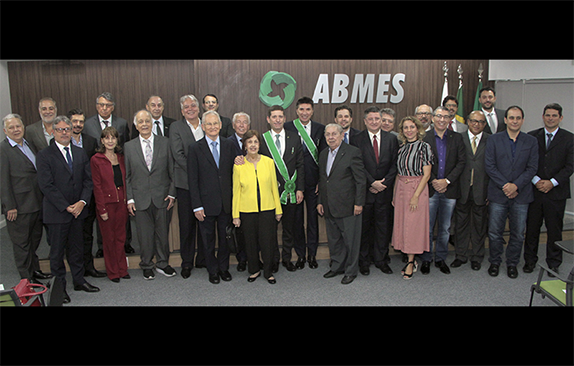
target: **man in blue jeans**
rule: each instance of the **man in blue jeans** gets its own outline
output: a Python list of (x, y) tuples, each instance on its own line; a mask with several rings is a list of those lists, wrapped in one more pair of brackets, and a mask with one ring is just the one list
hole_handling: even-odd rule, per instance
[(493, 277), (498, 275), (505, 243), (503, 237), (507, 216), (509, 219), (510, 237), (506, 252), (507, 275), (512, 279), (518, 276), (517, 266), (520, 259), (524, 237), (529, 203), (534, 200), (532, 180), (538, 169), (538, 144), (536, 138), (520, 131), (524, 121), (524, 112), (519, 106), (510, 106), (505, 113), (506, 131), (500, 132), (490, 136), (487, 142), (485, 153), (485, 169), (490, 178), (488, 189), (489, 211), (489, 227), (488, 231), (490, 256), (489, 257), (490, 266), (487, 272)]
[(427, 132), (424, 138), (425, 142), (429, 143), (433, 152), (433, 164), (429, 181), (429, 194), (430, 246), (429, 251), (419, 255), (422, 261), (421, 274), (430, 274), (430, 263), (433, 259), (433, 229), (436, 221), (438, 221), (438, 231), (436, 243), (435, 264), (445, 275), (450, 273), (446, 260), (448, 249), (449, 231), (452, 217), (457, 200), (460, 196), (459, 178), (466, 164), (466, 152), (462, 136), (452, 130), (449, 111), (446, 107), (438, 106), (433, 113), (433, 122), (434, 128)]

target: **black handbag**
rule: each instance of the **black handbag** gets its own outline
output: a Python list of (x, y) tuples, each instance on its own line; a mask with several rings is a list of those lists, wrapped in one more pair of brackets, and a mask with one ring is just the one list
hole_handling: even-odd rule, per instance
[(226, 227), (226, 238), (229, 252), (232, 253), (236, 253), (239, 251), (239, 247), (237, 239), (237, 235), (236, 231), (237, 229), (233, 223), (231, 221)]

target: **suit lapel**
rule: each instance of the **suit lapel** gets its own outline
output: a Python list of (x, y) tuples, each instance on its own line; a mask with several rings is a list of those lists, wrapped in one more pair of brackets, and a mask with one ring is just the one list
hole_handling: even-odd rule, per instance
[[(549, 146), (547, 150), (546, 148), (546, 151), (549, 151), (555, 147), (560, 144), (560, 140), (562, 139), (563, 134), (561, 133), (562, 131), (561, 127), (556, 133), (551, 141)], [(545, 139), (545, 133), (546, 135), (545, 129), (542, 129), (544, 137)], [(546, 142), (544, 142), (544, 147), (546, 144)]]
[[(8, 142), (9, 148), (10, 146), (17, 156), (18, 156), (26, 162), (25, 164), (28, 164), (32, 169), (36, 170), (33, 163), (30, 160), (20, 149), (18, 146), (14, 146), (12, 147)], [(28, 146), (34, 155), (36, 158), (37, 156), (37, 154), (34, 150), (31, 145), (28, 145)]]
[[(346, 148), (348, 145), (343, 142), (342, 142), (340, 146), (336, 156), (331, 167), (331, 169), (330, 173), (332, 173), (341, 159), (343, 158), (346, 152)], [(373, 154), (374, 156), (374, 151)]]
[[(206, 159), (212, 164), (214, 168), (218, 169), (213, 156), (211, 149), (208, 145), (208, 137), (205, 137), (201, 140), (199, 140), (200, 148)], [(220, 145), (220, 147), (220, 153), (222, 150)], [(221, 158), (221, 152), (220, 154), (220, 160)]]
[(65, 171), (72, 175), (72, 173), (64, 157), (55, 142), (49, 146), (53, 150), (53, 154), (57, 155), (56, 156), (56, 160), (58, 160), (60, 164), (64, 167)]

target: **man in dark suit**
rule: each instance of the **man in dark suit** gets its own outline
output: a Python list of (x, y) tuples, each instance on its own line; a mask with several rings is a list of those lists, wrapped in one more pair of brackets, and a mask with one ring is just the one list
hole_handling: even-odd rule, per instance
[(465, 168), (459, 177), (461, 195), (456, 203), (454, 216), (456, 221), (455, 236), (455, 260), (451, 263), (451, 267), (456, 268), (467, 262), (470, 257), (472, 270), (479, 270), (484, 256), (484, 247), (487, 231), (488, 220), (487, 191), (489, 178), (485, 171), (484, 154), (489, 133), (483, 132), (487, 123), (483, 111), (472, 111), (467, 118), (468, 131), (461, 134), (466, 152), (466, 161)]
[[(92, 250), (93, 242), (93, 228), (96, 217), (96, 205), (93, 193), (87, 208), (88, 214), (84, 221), (83, 233), (84, 243), (84, 264), (85, 276), (100, 277), (105, 277), (106, 273), (97, 271), (94, 266)], [(93, 137), (83, 133), (85, 121), (85, 116), (83, 110), (77, 108), (69, 111), (66, 116), (69, 118), (73, 125), (71, 143), (85, 150), (89, 160), (93, 156), (98, 145), (98, 141)], [(98, 243), (101, 248), (102, 242), (101, 235), (96, 222)]]
[(507, 276), (514, 279), (518, 276), (517, 265), (519, 261), (523, 243), (529, 204), (534, 200), (532, 180), (538, 169), (538, 143), (536, 138), (520, 131), (524, 121), (524, 112), (519, 106), (510, 106), (505, 113), (506, 131), (489, 136), (485, 153), (485, 162), (486, 172), (490, 178), (488, 189), (489, 213), (489, 226), (488, 230), (489, 244), (489, 258), (490, 266), (487, 272), (493, 277), (498, 275), (505, 241), (503, 235), (507, 216), (509, 219), (510, 237), (506, 251)]
[(168, 277), (175, 276), (175, 272), (169, 264), (169, 249), (168, 234), (169, 218), (168, 211), (173, 207), (176, 195), (175, 185), (173, 179), (173, 161), (168, 138), (152, 134), (152, 114), (146, 110), (141, 110), (134, 116), (134, 124), (138, 130), (140, 135), (137, 139), (131, 140), (124, 145), (124, 151), (126, 174), (126, 191), (128, 202), (128, 212), (135, 217), (138, 239), (140, 243), (141, 255), (140, 267), (146, 280), (155, 279), (153, 257), (156, 256), (155, 270)]
[(84, 132), (93, 137), (98, 141), (98, 145), (100, 145), (101, 132), (105, 127), (112, 126), (117, 130), (120, 136), (119, 145), (123, 146), (125, 142), (129, 140), (130, 136), (127, 121), (122, 118), (112, 114), (115, 108), (115, 97), (109, 92), (104, 92), (96, 98), (96, 104), (97, 114), (88, 118), (85, 122)]
[[(199, 117), (199, 103), (197, 99), (193, 94), (181, 96), (180, 101), (181, 111), (183, 118), (171, 124), (169, 141), (172, 154), (174, 161), (174, 177), (177, 196), (180, 242), (180, 253), (182, 261), (181, 266), (182, 269), (181, 274), (184, 279), (189, 278), (194, 267), (194, 258), (196, 268), (205, 268), (205, 257), (200, 233), (197, 227), (197, 220), (192, 211), (190, 193), (188, 183), (188, 168), (187, 159), (190, 146), (205, 136), (201, 126), (201, 121)], [(196, 238), (197, 240), (197, 258), (196, 255)]]
[[(206, 94), (203, 98), (202, 102), (203, 106), (204, 112), (212, 110), (217, 112), (219, 107), (219, 102), (217, 96), (213, 94)], [(226, 138), (233, 135), (234, 131), (232, 124), (232, 122), (228, 117), (224, 117), (220, 115), (220, 119), (222, 124), (219, 135)]]
[[(72, 122), (65, 116), (57, 116), (54, 121), (53, 127), (54, 143), (38, 153), (37, 160), (38, 184), (44, 196), (43, 203), (43, 221), (48, 227), (48, 233), (51, 245), (50, 250), (50, 262), (51, 272), (61, 281), (65, 292), (66, 284), (66, 269), (63, 259), (67, 251), (67, 260), (71, 270), (75, 291), (98, 292), (99, 288), (91, 285), (84, 279), (83, 246), (83, 226), (84, 220), (88, 213), (85, 207), (91, 200), (93, 186), (91, 176), (90, 163), (84, 150), (75, 146), (71, 142)], [(64, 292), (65, 303), (70, 301), (68, 294)]]
[(50, 141), (53, 137), (52, 132), (53, 121), (57, 115), (57, 108), (55, 100), (49, 97), (40, 99), (38, 108), (41, 120), (28, 126), (25, 132), (25, 137), (29, 144), (34, 147), (37, 152), (38, 152), (47, 147)]
[[(161, 97), (153, 95), (149, 97), (145, 107), (152, 115), (153, 119), (153, 125), (152, 132), (157, 135), (167, 137), (169, 137), (169, 132), (171, 123), (175, 121), (174, 119), (167, 117), (163, 115), (164, 109), (164, 103)], [(132, 123), (131, 132), (131, 140), (139, 136), (139, 132)]]
[(3, 118), (4, 132), (7, 138), (0, 143), (0, 200), (2, 204), (1, 211), (6, 217), (6, 224), (9, 236), (12, 243), (15, 263), (21, 278), (49, 279), (53, 276), (40, 272), (39, 260), (36, 254), (42, 235), (42, 226), (41, 213), (43, 197), (38, 185), (36, 166), (36, 149), (24, 139), (25, 129), (21, 116), (17, 114), (9, 114)]
[(344, 137), (344, 142), (351, 143), (353, 137), (360, 133), (361, 131), (355, 128), (351, 127), (352, 121), (353, 120), (352, 115), (353, 114), (352, 109), (346, 105), (342, 105), (334, 109), (334, 119), (335, 123), (339, 124), (343, 129)]
[[(189, 147), (188, 164), (188, 178), (192, 207), (201, 233), (207, 268), (210, 282), (216, 284), (222, 281), (231, 281), (232, 277), (229, 271), (229, 251), (226, 239), (226, 227), (231, 221), (232, 185), (233, 166), (236, 153), (233, 142), (220, 136), (221, 123), (218, 112), (212, 111), (203, 113), (202, 126), (206, 136)], [(217, 257), (215, 253), (216, 233), (218, 240)]]
[(538, 142), (538, 170), (532, 181), (534, 185), (534, 201), (529, 204), (524, 251), (524, 257), (525, 261), (524, 272), (531, 273), (536, 266), (540, 231), (543, 219), (547, 230), (546, 264), (557, 273), (562, 260), (562, 250), (555, 245), (556, 241), (562, 240), (563, 223), (566, 200), (571, 197), (570, 186), (570, 177), (574, 171), (573, 155), (574, 135), (559, 126), (563, 118), (562, 113), (562, 107), (556, 103), (552, 103), (545, 106), (543, 113), (544, 127), (530, 132), (529, 135), (534, 136)]
[(420, 257), (423, 262), (421, 268), (421, 274), (428, 274), (430, 270), (430, 263), (433, 259), (433, 229), (436, 221), (438, 222), (435, 259), (435, 266), (440, 268), (442, 273), (449, 274), (450, 270), (445, 261), (448, 253), (448, 245), (450, 225), (456, 202), (460, 195), (460, 189), (459, 178), (464, 169), (466, 162), (465, 149), (461, 135), (449, 129), (448, 126), (451, 120), (448, 108), (440, 106), (433, 111), (433, 122), (434, 128), (426, 134), (423, 140), (430, 144), (433, 154), (433, 164), (429, 181), (429, 193), (430, 247), (428, 252), (424, 252)]
[(393, 195), (393, 190), (397, 169), (398, 140), (395, 136), (381, 129), (382, 112), (376, 107), (368, 107), (364, 113), (364, 122), (367, 128), (357, 135), (351, 140), (351, 145), (358, 147), (361, 151), (366, 178), (366, 199), (363, 211), (361, 245), (359, 262), (360, 272), (364, 275), (369, 275), (369, 267), (371, 262), (384, 273), (391, 274), (389, 251), (389, 244), (392, 233), (392, 220), (394, 211), (391, 203)]
[(505, 111), (500, 109), (495, 109), (496, 97), (495, 90), (491, 87), (486, 87), (482, 88), (479, 92), (479, 102), (481, 103), (482, 111), (486, 115), (487, 124), (485, 127), (485, 132), (492, 134), (504, 131), (506, 130), (506, 126), (504, 120)]
[[(298, 205), (296, 216), (295, 239), (295, 247), (296, 253), (303, 253), (297, 260), (296, 267), (300, 269), (304, 268), (306, 260), (309, 262), (309, 267), (314, 269), (318, 267), (316, 256), (319, 236), (318, 229), (317, 200), (318, 183), (319, 179), (318, 158), (320, 152), (327, 147), (324, 132), (325, 128), (323, 124), (311, 120), (313, 113), (313, 100), (308, 97), (301, 97), (296, 104), (296, 112), (298, 116), (296, 120), (285, 123), (284, 127), (286, 130), (298, 133), (301, 137), (304, 154), (305, 178), (304, 200), (306, 204), (307, 214), (307, 224), (306, 228), (307, 240), (305, 239), (304, 209), (303, 205)], [(307, 258), (304, 255), (307, 250)]]
[[(299, 136), (294, 132), (284, 130), (285, 114), (282, 106), (273, 106), (268, 110), (267, 121), (272, 129), (263, 134), (263, 141), (260, 146), (260, 153), (271, 158), (275, 161), (279, 193), (283, 212), (282, 221), (282, 252), (281, 257), (282, 265), (289, 271), (295, 271), (296, 267), (291, 263), (292, 251), (294, 247), (299, 258), (304, 258), (305, 252), (301, 249), (302, 245), (295, 246), (295, 219), (298, 206), (303, 201), (305, 185), (305, 174), (303, 152)], [(279, 261), (278, 245), (276, 247), (276, 261)]]
[(361, 215), (365, 201), (366, 178), (360, 150), (354, 146), (343, 143), (344, 134), (340, 125), (333, 123), (326, 126), (325, 135), (329, 148), (322, 151), (319, 158), (319, 170), (320, 174), (319, 183), (318, 213), (325, 216), (326, 228), (331, 262), (330, 269), (323, 277), (331, 278), (343, 272), (342, 284), (349, 284), (356, 278), (359, 268), (359, 254), (360, 248), (362, 219)]

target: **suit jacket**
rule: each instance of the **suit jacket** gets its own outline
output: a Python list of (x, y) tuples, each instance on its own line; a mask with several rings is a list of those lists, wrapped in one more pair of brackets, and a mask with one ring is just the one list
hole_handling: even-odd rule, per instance
[[(368, 130), (363, 130), (351, 140), (351, 145), (358, 147), (361, 151), (366, 178), (366, 203), (370, 204), (376, 201), (380, 203), (390, 203), (392, 199), (394, 182), (397, 172), (398, 141), (395, 135), (381, 130), (381, 138), (378, 142), (379, 150), (379, 163), (377, 164), (373, 147)], [(376, 180), (380, 180), (384, 178), (385, 180), (384, 184), (388, 187), (384, 191), (376, 194), (371, 193), (369, 189), (372, 183)]]
[[(96, 153), (90, 160), (93, 184), (93, 191), (96, 204), (96, 209), (98, 216), (108, 212), (107, 204), (116, 203), (121, 202), (118, 193), (118, 189), (115, 184), (114, 175), (114, 171), (111, 163), (106, 157), (104, 153)], [(126, 174), (124, 158), (123, 154), (117, 154), (119, 164), (122, 175), (123, 186), (119, 188), (125, 191), (126, 185)], [(126, 204), (125, 195), (122, 203)]]
[[(319, 179), (319, 174), (318, 167), (310, 153), (306, 147), (303, 147), (305, 170), (305, 182), (307, 186), (316, 186)], [(314, 121), (309, 121), (312, 125), (311, 130), (311, 138), (317, 147), (318, 155), (323, 150), (328, 147), (324, 134), (325, 125)], [(298, 131), (294, 125), (293, 121), (289, 121), (284, 124), (285, 130), (294, 132), (298, 134)]]
[(174, 165), (175, 187), (188, 190), (188, 171), (187, 158), (190, 145), (196, 142), (195, 138), (184, 117), (183, 119), (173, 122), (170, 126), (170, 136), (169, 141), (172, 155), (174, 159)]
[[(445, 178), (449, 180), (452, 184), (449, 184), (445, 193), (445, 197), (451, 199), (458, 199), (460, 196), (460, 187), (459, 178), (464, 169), (466, 162), (466, 156), (465, 149), (461, 134), (455, 132), (447, 129), (444, 134), (447, 136), (447, 143), (445, 169)], [(431, 173), (428, 184), (429, 188), (429, 198), (433, 196), (435, 191), (431, 183), (434, 179), (437, 179), (438, 169), (438, 153), (437, 149), (434, 129), (430, 130), (422, 140), (430, 144), (433, 154), (433, 163)]]
[(326, 171), (328, 154), (330, 153), (330, 148), (325, 149), (320, 153), (319, 160), (319, 192), (318, 203), (323, 205), (325, 216), (332, 218), (342, 218), (354, 215), (354, 206), (364, 206), (365, 202), (366, 180), (365, 170), (363, 164), (361, 150), (354, 146), (342, 142), (340, 146), (328, 177)]
[[(546, 133), (544, 127), (527, 133), (536, 138), (538, 142), (538, 150), (539, 154), (538, 161), (538, 168), (536, 175), (542, 179), (547, 180), (554, 178), (559, 184), (544, 195), (547, 198), (555, 200), (564, 200), (571, 197), (570, 184), (570, 177), (574, 171), (573, 156), (574, 135), (570, 132), (561, 128), (557, 131), (547, 150), (546, 147)], [(534, 187), (535, 192), (538, 190)]]
[[(289, 179), (293, 176), (294, 172), (297, 171), (296, 190), (304, 191), (305, 187), (305, 173), (303, 151), (299, 135), (291, 131), (285, 130), (285, 147), (283, 150), (283, 159), (288, 171)], [(285, 188), (285, 181), (278, 169), (276, 167), (276, 174), (278, 183), (279, 194), (281, 195)], [(263, 140), (260, 146), (260, 153), (273, 159), (273, 157), (264, 139)]]
[(45, 148), (49, 145), (46, 141), (43, 130), (42, 123), (44, 123), (40, 120), (30, 125), (25, 127), (25, 139), (28, 141), (29, 145), (33, 145), (37, 152)]
[(350, 127), (348, 131), (348, 135), (349, 143), (352, 144), (354, 136), (355, 136), (361, 133), (362, 131), (352, 127)]
[(516, 184), (518, 188), (518, 196), (514, 198), (516, 203), (525, 204), (533, 201), (533, 186), (530, 182), (536, 173), (538, 168), (538, 142), (534, 137), (522, 132), (517, 136), (515, 156), (513, 158), (509, 136), (507, 132), (502, 132), (489, 136), (487, 142), (485, 156), (485, 164), (486, 172), (490, 178), (488, 189), (488, 201), (504, 204), (510, 201), (502, 191), (502, 187), (509, 182)]
[[(0, 144), (0, 191), (1, 213), (6, 214), (8, 210), (17, 209), (19, 214), (31, 213), (40, 211), (42, 207), (42, 193), (38, 185), (37, 172), (35, 166), (22, 151), (16, 146), (12, 147), (6, 137)], [(36, 150), (34, 146), (29, 144), (30, 149), (36, 155)]]
[[(73, 162), (73, 172), (71, 172), (65, 159), (57, 145), (54, 143), (38, 153), (36, 163), (38, 174), (38, 182), (40, 189), (44, 195), (43, 202), (43, 222), (46, 224), (61, 224), (70, 222), (74, 216), (66, 211), (67, 207), (81, 200), (85, 200), (87, 207), (91, 199), (93, 186), (89, 160), (84, 149), (77, 147), (71, 143), (69, 144)], [(86, 206), (77, 219), (84, 219), (88, 214), (88, 210)]]
[(243, 151), (240, 143), (239, 142), (237, 135), (236, 136), (235, 132), (227, 138), (231, 141), (232, 141), (236, 150), (236, 155), (243, 155)]
[(492, 132), (488, 122), (488, 116), (487, 118), (485, 114), (485, 117), (487, 121), (484, 131), (490, 134), (498, 133), (499, 132), (506, 131), (506, 125), (504, 121), (505, 110), (494, 108), (495, 111), (498, 123), (497, 124), (497, 131), (493, 132)]
[(136, 139), (128, 141), (124, 147), (124, 154), (126, 173), (126, 191), (128, 201), (134, 199), (136, 210), (146, 210), (153, 203), (156, 208), (167, 208), (169, 201), (164, 201), (168, 195), (176, 197), (176, 192), (173, 177), (174, 166), (168, 138), (160, 136), (153, 136), (153, 153), (151, 171), (147, 168), (140, 140), (141, 136)]
[(479, 143), (475, 154), (473, 155), (471, 141), (468, 132), (463, 133), (462, 137), (466, 153), (466, 162), (465, 167), (459, 178), (461, 195), (458, 201), (462, 204), (466, 203), (469, 197), (471, 176), (473, 168), (474, 170), (473, 183), (473, 199), (476, 204), (481, 205), (486, 204), (488, 184), (489, 182), (489, 178), (485, 170), (484, 156), (489, 133), (483, 131), (483, 133)]
[(232, 198), (232, 179), (234, 160), (236, 156), (236, 151), (232, 141), (226, 138), (220, 137), (219, 167), (217, 166), (210, 148), (208, 144), (212, 141), (208, 137), (204, 137), (194, 144), (189, 147), (188, 162), (188, 178), (192, 209), (203, 207), (205, 216), (218, 216), (223, 208), (224, 213), (231, 214)]
[[(163, 136), (169, 138), (170, 128), (171, 124), (176, 120), (165, 116), (161, 116), (163, 117)], [(139, 136), (139, 131), (136, 129), (134, 124), (132, 122), (131, 127), (130, 139), (133, 139)]]
[[(84, 128), (83, 132), (93, 137), (97, 140), (98, 146), (101, 144), (101, 136), (102, 130), (97, 113), (96, 115), (89, 117), (85, 122)], [(117, 116), (112, 114), (110, 118), (111, 120), (111, 125), (118, 131), (120, 138), (119, 145), (123, 147), (124, 143), (128, 141), (130, 138), (127, 122), (126, 120)]]
[(221, 136), (227, 138), (231, 136), (236, 132), (233, 128), (232, 122), (230, 118), (226, 117), (224, 117), (220, 115), (220, 119), (222, 123), (221, 128), (219, 134)]

